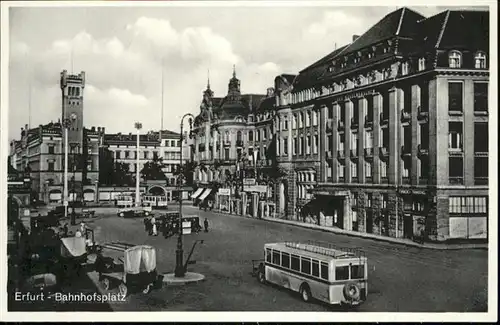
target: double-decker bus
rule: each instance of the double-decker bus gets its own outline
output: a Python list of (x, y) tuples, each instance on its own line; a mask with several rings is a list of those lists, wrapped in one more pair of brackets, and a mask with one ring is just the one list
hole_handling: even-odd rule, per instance
[(143, 196), (142, 201), (143, 206), (150, 206), (153, 208), (157, 207), (161, 208), (165, 208), (168, 206), (167, 197), (165, 196)]
[(368, 293), (368, 280), (367, 259), (363, 252), (357, 249), (344, 248), (340, 249), (335, 248), (329, 244), (317, 242), (300, 243), (296, 242), (284, 242), (280, 243), (269, 243), (264, 245), (264, 260), (253, 260), (253, 270), (261, 284), (268, 282), (300, 293), (305, 302), (315, 299), (333, 305), (342, 305), (355, 306), (365, 301)]

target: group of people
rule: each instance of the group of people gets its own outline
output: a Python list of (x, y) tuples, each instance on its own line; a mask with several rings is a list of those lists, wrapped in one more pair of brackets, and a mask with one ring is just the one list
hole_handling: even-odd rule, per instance
[[(149, 236), (157, 236), (159, 230), (162, 231), (165, 236), (178, 233), (179, 229), (178, 230), (179, 224), (177, 220), (164, 219), (156, 218), (153, 214), (149, 217), (144, 218), (144, 222), (145, 230)], [(196, 222), (191, 221), (191, 231), (198, 233), (203, 229), (199, 223), (199, 219), (195, 219), (198, 221)], [(205, 218), (204, 223), (204, 231), (208, 233), (209, 224), (208, 220), (209, 219)]]

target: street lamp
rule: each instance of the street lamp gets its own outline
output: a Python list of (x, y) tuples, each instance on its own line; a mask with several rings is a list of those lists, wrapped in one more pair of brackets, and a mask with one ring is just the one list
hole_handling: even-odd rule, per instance
[(73, 113), (70, 118), (66, 118), (62, 121), (62, 125), (64, 129), (64, 215), (66, 219), (68, 216), (68, 131), (76, 117)]
[(185, 266), (183, 264), (183, 259), (182, 224), (182, 208), (183, 194), (182, 189), (183, 175), (182, 166), (183, 160), (182, 156), (183, 150), (183, 129), (184, 119), (189, 116), (189, 123), (190, 131), (191, 133), (192, 124), (194, 117), (192, 114), (188, 113), (181, 118), (180, 131), (180, 152), (179, 179), (177, 183), (178, 189), (179, 211), (178, 241), (177, 242), (176, 258), (175, 277), (184, 277), (186, 270)]
[(142, 128), (142, 123), (136, 121), (135, 126), (135, 127), (137, 131), (136, 148), (136, 184), (135, 203), (135, 207), (139, 207), (140, 196), (139, 189), (140, 180), (139, 165), (139, 160), (140, 156), (139, 145), (140, 131)]

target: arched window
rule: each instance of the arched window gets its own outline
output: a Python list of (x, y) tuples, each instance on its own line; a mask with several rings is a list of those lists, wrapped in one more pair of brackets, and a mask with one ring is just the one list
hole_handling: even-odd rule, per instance
[(249, 131), (248, 135), (249, 139), (247, 140), (252, 141), (254, 140), (253, 137), (253, 131)]
[(237, 141), (242, 141), (242, 135), (241, 131), (237, 131)]
[(477, 52), (475, 56), (475, 68), (478, 69), (486, 69), (486, 54), (483, 52)]
[(318, 115), (317, 111), (313, 111), (312, 120), (312, 122), (313, 126), (317, 126), (318, 124)]
[(311, 124), (311, 113), (309, 110), (306, 114), (306, 127), (309, 127)]
[(462, 57), (460, 52), (456, 51), (451, 51), (449, 54), (449, 67), (452, 68), (460, 68), (461, 66), (461, 59)]
[(297, 114), (293, 114), (292, 125), (292, 129), (296, 129), (297, 127)]
[(230, 140), (229, 135), (229, 131), (225, 131), (224, 137), (224, 141), (227, 142), (229, 142), (229, 138)]

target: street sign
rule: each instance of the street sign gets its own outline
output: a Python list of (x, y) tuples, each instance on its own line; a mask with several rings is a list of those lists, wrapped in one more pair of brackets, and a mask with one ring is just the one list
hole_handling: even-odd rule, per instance
[(221, 195), (231, 196), (230, 195), (230, 189), (222, 188), (218, 190), (218, 194)]
[(243, 179), (243, 184), (244, 186), (249, 185), (249, 186), (254, 185), (256, 185), (256, 179), (254, 178), (247, 178)]
[(267, 191), (267, 186), (265, 185), (254, 185), (252, 186), (244, 186), (244, 191), (247, 192), (251, 192), (266, 193)]

